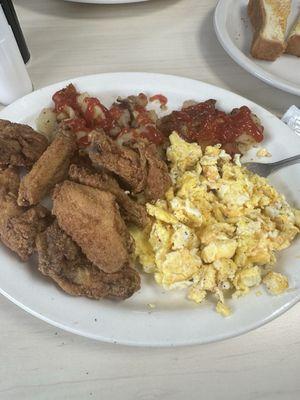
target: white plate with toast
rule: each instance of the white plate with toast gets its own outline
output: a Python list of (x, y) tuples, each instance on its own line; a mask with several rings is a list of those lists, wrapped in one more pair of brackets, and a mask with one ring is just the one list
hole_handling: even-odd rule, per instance
[[(300, 237), (288, 248), (280, 253), (275, 269), (285, 274), (289, 278), (290, 289), (280, 296), (270, 296), (263, 288), (259, 297), (254, 289), (251, 294), (242, 298), (228, 301), (234, 312), (229, 318), (224, 318), (214, 311), (214, 305), (209, 303), (198, 305), (187, 300), (181, 290), (167, 292), (158, 286), (150, 275), (143, 274), (141, 290), (125, 301), (121, 302), (106, 300), (97, 301), (81, 297), (70, 296), (57, 287), (54, 282), (45, 278), (38, 272), (36, 260), (30, 259), (27, 263), (23, 263), (9, 250), (0, 243), (0, 293), (31, 314), (59, 328), (87, 337), (108, 342), (131, 345), (162, 346), (177, 346), (212, 342), (239, 335), (262, 325), (280, 315), (300, 300)], [(81, 77), (58, 83), (38, 90), (18, 100), (0, 112), (0, 118), (30, 125), (35, 128), (37, 118), (42, 108), (50, 106), (53, 93), (72, 82), (80, 92), (86, 92), (101, 99), (106, 106), (110, 105), (118, 95), (123, 97), (142, 92), (149, 96), (160, 92), (168, 97), (168, 111), (179, 109), (185, 100), (190, 99), (202, 101), (212, 98), (217, 100), (218, 108), (228, 112), (234, 108), (246, 105), (260, 118), (265, 130), (265, 138), (263, 144), (273, 155), (267, 161), (272, 162), (298, 153), (300, 145), (300, 137), (275, 116), (258, 105), (236, 94), (202, 82), (175, 76), (145, 73), (110, 73)], [(299, 196), (300, 164), (287, 168), (277, 173), (271, 181), (287, 198), (293, 206), (300, 207)], [(258, 149), (253, 149), (255, 155)], [(148, 306), (154, 304), (155, 308)]]
[[(273, 62), (255, 59), (251, 56), (250, 52), (253, 35), (253, 29), (247, 11), (248, 0), (220, 0), (215, 11), (214, 21), (215, 31), (219, 41), (226, 52), (242, 67), (253, 75), (272, 86), (296, 95), (300, 95), (300, 58), (289, 54), (283, 54)], [(295, 22), (300, 10), (300, 0), (293, 0), (292, 5), (291, 12), (288, 19), (287, 34)]]

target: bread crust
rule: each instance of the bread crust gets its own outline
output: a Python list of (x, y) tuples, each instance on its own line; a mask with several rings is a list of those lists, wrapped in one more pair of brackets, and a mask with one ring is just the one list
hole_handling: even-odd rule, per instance
[(293, 35), (289, 38), (286, 50), (286, 53), (300, 57), (300, 35), (296, 35)]
[(264, 5), (263, 0), (250, 0), (248, 4), (248, 14), (250, 18), (251, 23), (254, 29), (254, 34), (252, 43), (251, 48), (251, 55), (255, 58), (270, 61), (274, 61), (284, 52), (286, 47), (285, 43), (277, 40), (272, 40), (264, 38), (262, 34), (264, 28), (266, 23), (266, 11)]
[(297, 20), (289, 35), (287, 42), (287, 44), (286, 53), (300, 57), (300, 15), (299, 15)]

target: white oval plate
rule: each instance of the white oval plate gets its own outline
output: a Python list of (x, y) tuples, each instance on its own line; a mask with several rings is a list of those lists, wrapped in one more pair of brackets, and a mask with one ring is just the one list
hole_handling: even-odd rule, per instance
[[(300, 58), (290, 55), (284, 54), (275, 61), (271, 62), (255, 59), (250, 56), (250, 48), (253, 34), (251, 24), (247, 14), (247, 8), (248, 0), (220, 0), (215, 10), (214, 21), (215, 31), (219, 41), (226, 52), (242, 67), (253, 75), (262, 80), (270, 85), (278, 88), (293, 94), (300, 95)], [(292, 11), (289, 17), (287, 33), (295, 20), (299, 12), (300, 0), (294, 0), (292, 3)]]
[[(5, 247), (0, 245), (0, 292), (20, 307), (41, 319), (56, 326), (71, 332), (103, 341), (134, 345), (161, 346), (172, 346), (211, 342), (235, 336), (255, 328), (269, 321), (282, 313), (298, 301), (300, 297), (300, 262), (297, 258), (300, 254), (300, 244), (298, 239), (289, 249), (281, 253), (276, 269), (288, 274), (292, 290), (278, 297), (273, 297), (265, 293), (258, 297), (255, 292), (244, 298), (229, 302), (235, 312), (232, 316), (225, 319), (215, 312), (212, 304), (197, 305), (185, 300), (183, 292), (175, 291), (166, 293), (156, 285), (151, 276), (143, 276), (142, 289), (131, 298), (123, 302), (116, 302), (107, 300), (97, 301), (69, 296), (62, 291), (51, 281), (41, 275), (37, 270), (36, 262), (22, 263), (9, 251)], [(299, 152), (300, 138), (276, 117), (259, 106), (244, 98), (220, 88), (197, 81), (174, 76), (142, 73), (112, 73), (77, 78), (52, 85), (34, 92), (17, 101), (0, 112), (0, 118), (6, 118), (10, 120), (35, 126), (35, 119), (42, 108), (50, 105), (53, 93), (70, 82), (74, 83), (79, 91), (86, 91), (99, 98), (108, 106), (118, 95), (125, 96), (142, 92), (149, 94), (164, 93), (169, 99), (169, 109), (178, 109), (186, 99), (202, 101), (211, 98), (217, 99), (219, 107), (227, 111), (243, 105), (249, 106), (261, 119), (266, 131), (265, 145), (273, 155), (273, 161)], [(292, 202), (299, 197), (300, 166), (289, 167), (284, 173), (277, 174), (274, 182), (287, 196)], [(148, 309), (149, 302), (157, 306), (153, 309)]]
[(124, 4), (129, 3), (144, 2), (149, 0), (65, 0), (65, 1), (82, 3), (97, 4)]

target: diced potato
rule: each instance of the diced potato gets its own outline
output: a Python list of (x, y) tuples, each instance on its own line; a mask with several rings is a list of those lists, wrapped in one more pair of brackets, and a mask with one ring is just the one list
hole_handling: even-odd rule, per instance
[(44, 108), (39, 115), (37, 121), (36, 120), (37, 131), (46, 136), (50, 143), (52, 141), (55, 135), (55, 132), (57, 128), (57, 116), (55, 112), (52, 108)]

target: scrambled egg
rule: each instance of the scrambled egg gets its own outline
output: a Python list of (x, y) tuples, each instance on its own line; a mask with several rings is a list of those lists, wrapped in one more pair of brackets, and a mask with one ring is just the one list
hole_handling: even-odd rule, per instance
[(268, 151), (268, 150), (264, 148), (261, 148), (257, 151), (256, 156), (260, 158), (265, 157), (270, 157), (273, 155), (269, 152)]
[(267, 180), (252, 173), (241, 166), (238, 155), (233, 159), (219, 146), (207, 146), (203, 154), (200, 146), (195, 143), (186, 143), (175, 131), (170, 137), (171, 144), (167, 150), (167, 157), (170, 164), (170, 173), (173, 183), (163, 200), (159, 200), (154, 204), (147, 204), (147, 212), (152, 218), (151, 225), (142, 231), (135, 227), (131, 230), (136, 242), (136, 254), (145, 271), (154, 274), (155, 280), (166, 289), (178, 288), (187, 288), (187, 298), (200, 304), (209, 294), (213, 294), (217, 300), (216, 311), (225, 316), (231, 315), (231, 310), (225, 303), (225, 297), (236, 297), (247, 294), (250, 290), (263, 282), (271, 294), (282, 294), (288, 287), (287, 277), (275, 272), (268, 272), (276, 261), (275, 252), (287, 248), (300, 230), (300, 213), (289, 206), (284, 197), (268, 184)]

